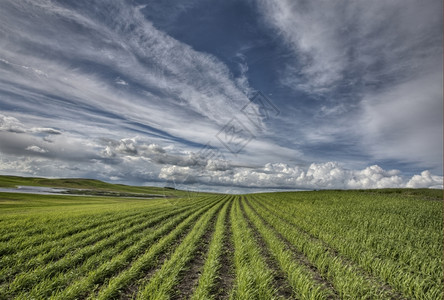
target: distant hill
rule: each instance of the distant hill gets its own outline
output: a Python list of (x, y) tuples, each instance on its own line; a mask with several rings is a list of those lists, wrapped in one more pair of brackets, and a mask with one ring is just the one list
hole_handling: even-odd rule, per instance
[(18, 186), (36, 186), (60, 188), (89, 190), (96, 193), (103, 193), (107, 192), (116, 193), (153, 194), (173, 196), (178, 196), (186, 192), (178, 190), (170, 188), (143, 186), (132, 186), (120, 184), (113, 184), (94, 179), (72, 178), (53, 179), (36, 177), (28, 177), (10, 176), (0, 175), (0, 187), (9, 188), (14, 188)]

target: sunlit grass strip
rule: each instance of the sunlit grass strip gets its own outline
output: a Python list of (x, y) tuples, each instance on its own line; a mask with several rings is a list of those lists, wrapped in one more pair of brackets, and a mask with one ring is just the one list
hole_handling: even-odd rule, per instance
[(163, 220), (163, 215), (159, 218), (150, 220), (146, 218), (144, 222), (139, 222), (130, 226), (127, 224), (123, 223), (113, 229), (115, 230), (108, 232), (106, 239), (102, 239), (96, 243), (80, 249), (71, 255), (63, 257), (63, 258), (53, 263), (49, 263), (33, 270), (31, 272), (23, 273), (16, 277), (13, 282), (9, 285), (9, 289), (8, 293), (14, 294), (18, 292), (22, 293), (33, 287), (40, 281), (45, 278), (50, 278), (58, 273), (74, 268), (80, 263), (82, 263), (89, 257), (99, 253), (109, 247), (113, 246), (120, 241), (127, 238), (132, 235), (145, 230), (156, 223)]
[[(11, 260), (11, 256), (18, 256), (28, 262), (29, 256), (24, 256), (19, 252), (25, 251), (30, 255), (31, 252), (40, 254), (48, 249), (52, 249), (54, 244), (59, 245), (68, 238), (71, 242), (76, 235), (79, 239), (83, 239), (85, 235), (91, 235), (93, 231), (101, 227), (106, 226), (123, 218), (135, 218), (139, 215), (149, 213), (153, 214), (168, 210), (171, 210), (171, 206), (167, 202), (163, 199), (163, 203), (153, 206), (151, 203), (140, 210), (133, 209), (121, 212), (119, 211), (112, 213), (101, 213), (96, 208), (96, 214), (81, 217), (57, 219), (51, 219), (32, 217), (33, 229), (31, 237), (24, 232), (8, 240), (8, 242), (0, 244), (0, 252), (1, 256), (0, 264), (4, 266)], [(5, 227), (20, 228), (22, 223), (19, 219), (14, 222), (10, 222), (6, 221), (2, 222)], [(186, 201), (187, 204), (198, 203), (194, 198), (193, 201)], [(182, 204), (175, 207), (186, 207)]]
[[(387, 261), (394, 261), (398, 266), (424, 277), (433, 277), (440, 282), (442, 278), (442, 270), (436, 266), (441, 265), (442, 243), (442, 204), (436, 201), (427, 201), (383, 194), (369, 196), (363, 193), (356, 193), (353, 198), (347, 196), (332, 192), (323, 196), (325, 202), (331, 202), (331, 209), (327, 209), (320, 201), (318, 207), (304, 203), (296, 203), (287, 197), (273, 197), (273, 205), (278, 209), (284, 205), (289, 215), (302, 213), (302, 217), (294, 220), (302, 228), (323, 239), (338, 242), (334, 233), (340, 231), (341, 235), (339, 243), (347, 246), (352, 245), (359, 252), (368, 252)], [(305, 219), (308, 214), (311, 219)], [(350, 210), (350, 205), (355, 206)], [(279, 206), (274, 205), (279, 202)]]
[[(2, 224), (0, 231), (1, 241), (8, 241), (20, 237), (28, 237), (27, 242), (31, 242), (35, 243), (34, 239), (43, 237), (45, 242), (51, 239), (58, 239), (63, 237), (86, 229), (90, 226), (94, 226), (100, 220), (97, 220), (97, 207), (91, 207), (91, 204), (86, 207), (81, 205), (81, 211), (70, 211), (70, 218), (66, 218), (55, 209), (62, 206), (57, 203), (57, 199), (50, 199), (46, 205), (50, 208), (46, 211), (50, 214), (33, 215), (25, 214), (23, 219), (18, 216), (13, 214), (1, 214)], [(102, 219), (108, 218), (112, 219), (116, 214), (127, 213), (134, 213), (134, 207), (120, 203), (109, 202), (109, 199), (103, 199), (104, 203), (100, 205), (102, 208), (99, 214)], [(137, 204), (143, 206), (143, 209), (165, 207), (165, 200), (150, 201), (147, 203)], [(26, 195), (25, 201), (32, 201), (32, 195)], [(81, 198), (83, 202), (88, 203), (83, 197), (76, 198), (77, 199)], [(34, 208), (28, 208), (28, 210), (34, 211)], [(116, 211), (116, 207), (121, 208)], [(85, 212), (85, 208), (90, 210)], [(57, 204), (52, 207), (51, 204)], [(75, 204), (72, 208), (76, 208)]]
[[(2, 269), (0, 272), (0, 282), (6, 280), (5, 273), (9, 276), (13, 275), (18, 272), (9, 267), (20, 265), (21, 271), (24, 271), (22, 267), (29, 269), (37, 265), (46, 263), (56, 259), (62, 254), (72, 249), (84, 247), (97, 239), (96, 232), (106, 236), (108, 229), (115, 228), (116, 224), (127, 221), (128, 226), (145, 218), (149, 218), (156, 215), (167, 211), (172, 212), (172, 208), (165, 204), (159, 207), (146, 207), (143, 211), (118, 213), (117, 215), (104, 217), (102, 216), (94, 216), (96, 222), (94, 228), (89, 228), (88, 221), (85, 225), (85, 230), (81, 230), (79, 226), (74, 226), (75, 229), (55, 234), (58, 239), (49, 236), (45, 242), (45, 234), (41, 238), (44, 242), (38, 245), (34, 245), (31, 237), (29, 242), (24, 236), (23, 238), (26, 242), (24, 246), (20, 247), (12, 241), (7, 242), (12, 244), (16, 249), (14, 254), (8, 255), (4, 255), (0, 260), (0, 265), (2, 265)], [(174, 209), (184, 209), (188, 206), (179, 206)], [(52, 224), (53, 227), (58, 228), (57, 224)], [(23, 248), (23, 251), (18, 251), (18, 249)], [(36, 228), (40, 224), (35, 224)], [(65, 248), (61, 249), (62, 245)], [(74, 220), (68, 219), (72, 222)]]
[[(150, 226), (145, 226), (145, 230), (138, 231), (121, 237), (121, 238), (116, 244), (111, 247), (107, 247), (88, 258), (82, 265), (70, 267), (69, 272), (59, 272), (54, 276), (48, 277), (33, 286), (30, 292), (23, 294), (25, 298), (47, 298), (55, 291), (65, 289), (70, 282), (89, 272), (91, 270), (95, 270), (105, 262), (108, 262), (117, 256), (128, 247), (136, 245), (141, 246), (146, 245), (148, 236), (156, 230)], [(153, 225), (162, 222), (158, 226), (162, 227), (162, 225), (166, 223), (169, 218), (174, 218), (175, 215), (179, 214), (182, 210), (177, 211), (179, 212), (162, 214), (149, 220), (147, 224)], [(178, 215), (180, 216), (188, 213), (186, 211), (184, 214)], [(145, 244), (140, 242), (145, 241)]]
[[(26, 290), (36, 284), (40, 280), (46, 276), (51, 276), (60, 271), (65, 270), (82, 261), (87, 257), (109, 246), (111, 246), (121, 238), (128, 234), (130, 234), (139, 230), (143, 230), (150, 222), (140, 223), (136, 225), (128, 227), (128, 224), (123, 223), (105, 232), (105, 235), (97, 234), (91, 238), (98, 242), (80, 249), (74, 254), (63, 258), (52, 263), (43, 264), (32, 270), (31, 271), (19, 274), (9, 286), (10, 292)], [(118, 235), (110, 236), (115, 233), (119, 233)]]
[(108, 278), (110, 278), (120, 270), (130, 265), (132, 260), (133, 259), (144, 252), (146, 248), (151, 246), (156, 240), (172, 230), (176, 226), (192, 214), (195, 210), (195, 208), (188, 208), (187, 210), (172, 218), (168, 219), (157, 228), (150, 232), (143, 234), (141, 238), (135, 241), (135, 243), (122, 251), (118, 252), (108, 261), (102, 261), (93, 269), (85, 272), (87, 275), (80, 280), (75, 282), (64, 290), (54, 295), (52, 298), (57, 299), (73, 299), (85, 296), (95, 285), (103, 283)]
[(143, 272), (156, 264), (156, 257), (169, 246), (186, 230), (196, 221), (196, 219), (212, 206), (221, 201), (219, 197), (218, 200), (212, 202), (208, 205), (201, 208), (187, 218), (168, 234), (161, 238), (144, 253), (134, 261), (130, 267), (111, 279), (110, 280), (107, 285), (102, 288), (97, 295), (97, 299), (110, 299), (117, 298), (119, 294), (131, 281), (139, 279), (143, 274)]
[[(26, 292), (30, 287), (35, 285), (41, 280), (45, 278), (51, 278), (59, 273), (68, 269), (75, 269), (79, 263), (83, 263), (89, 256), (99, 255), (101, 251), (105, 251), (108, 247), (113, 246), (126, 238), (162, 221), (178, 211), (171, 210), (157, 216), (151, 220), (152, 214), (149, 210), (138, 219), (131, 220), (130, 222), (123, 222), (117, 226), (109, 230), (91, 237), (91, 239), (99, 241), (98, 237), (103, 240), (93, 245), (82, 248), (68, 256), (53, 263), (44, 264), (30, 272), (19, 274), (9, 286), (3, 285), (0, 289), (0, 295), (15, 293), (19, 291)], [(16, 267), (22, 267), (18, 263)], [(59, 249), (55, 248), (56, 252)], [(181, 211), (182, 209), (177, 210)]]
[(221, 261), (220, 257), (222, 254), (223, 240), (226, 236), (225, 231), (230, 228), (225, 228), (225, 221), (227, 214), (228, 207), (232, 200), (229, 200), (224, 206), (218, 216), (215, 226), (215, 231), (209, 247), (208, 254), (201, 274), (196, 289), (191, 297), (192, 300), (208, 299), (209, 300), (214, 299), (214, 297), (211, 293), (216, 283), (218, 276), (218, 272), (221, 266)]
[(349, 266), (328, 251), (319, 241), (315, 241), (295, 230), (295, 228), (283, 221), (277, 216), (275, 211), (266, 210), (255, 204), (255, 200), (251, 202), (255, 209), (264, 219), (268, 223), (297, 249), (305, 255), (310, 262), (316, 267), (323, 278), (331, 282), (341, 299), (389, 299), (389, 296), (379, 287), (373, 285), (367, 281), (365, 277), (356, 272)]
[[(70, 197), (80, 203), (69, 204), (65, 206), (59, 203), (57, 198), (53, 199), (54, 196), (49, 196), (43, 208), (49, 207), (43, 213), (35, 214), (23, 213), (15, 214), (13, 209), (10, 214), (0, 214), (0, 242), (7, 241), (22, 237), (28, 242), (23, 246), (36, 246), (39, 242), (34, 239), (39, 239), (44, 242), (51, 240), (57, 240), (66, 236), (88, 229), (88, 227), (107, 218), (111, 219), (117, 215), (130, 213), (136, 214), (140, 211), (134, 208), (139, 208), (143, 210), (150, 210), (171, 208), (170, 199), (148, 200), (140, 200), (116, 198), (93, 198), (98, 202), (94, 205), (90, 205), (91, 199), (82, 197)], [(175, 199), (175, 206), (180, 206), (185, 207), (202, 201), (204, 197), (208, 197), (208, 195), (200, 195), (192, 199), (187, 198), (186, 200), (179, 198)], [(25, 198), (21, 201), (33, 202), (33, 195), (21, 195)], [(57, 208), (63, 208), (68, 210), (70, 218), (66, 218), (66, 212), (59, 212)], [(35, 209), (33, 206), (25, 210), (34, 213)], [(11, 248), (15, 252), (19, 249), (15, 246)], [(99, 215), (100, 220), (96, 219)]]
[(185, 268), (187, 262), (191, 260), (193, 253), (198, 248), (199, 241), (207, 230), (210, 222), (223, 203), (222, 202), (207, 211), (198, 221), (190, 232), (176, 249), (170, 258), (166, 260), (159, 270), (150, 278), (148, 283), (137, 295), (137, 299), (168, 299), (171, 295), (172, 289), (178, 282), (178, 278), (179, 272)]
[(252, 210), (249, 205), (243, 205), (244, 209), (248, 217), (257, 229), (267, 245), (270, 252), (286, 275), (287, 279), (293, 290), (297, 298), (306, 299), (321, 299), (334, 298), (335, 294), (324, 285), (316, 282), (310, 271), (305, 267), (294, 260), (292, 252), (288, 249), (284, 242), (277, 237), (273, 230), (268, 227)]
[[(80, 224), (72, 226), (72, 219), (70, 227), (68, 222), (63, 229), (62, 223), (61, 225), (53, 221), (48, 222), (47, 220), (41, 221), (39, 222), (35, 221), (33, 226), (34, 226), (33, 232), (29, 235), (24, 232), (8, 240), (8, 242), (0, 246), (0, 255), (2, 255), (1, 261), (4, 261), (8, 254), (15, 254), (24, 249), (26, 250), (31, 248), (35, 251), (44, 244), (49, 244), (50, 242), (54, 242), (58, 243), (66, 237), (70, 238), (72, 236), (81, 234), (86, 231), (93, 230), (102, 225), (116, 221), (126, 216), (117, 216), (109, 215), (103, 218), (102, 215), (98, 221), (97, 216), (88, 218), (84, 218)], [(48, 234), (41, 227), (39, 223), (44, 223), (45, 227), (59, 228), (56, 232)], [(142, 212), (132, 213), (132, 216), (136, 216)], [(20, 227), (17, 223), (16, 226)]]
[(2, 259), (3, 267), (0, 273), (0, 282), (7, 280), (19, 272), (27, 272), (38, 266), (45, 265), (65, 255), (69, 252), (72, 254), (72, 252), (94, 243), (104, 238), (107, 238), (115, 232), (119, 230), (123, 230), (125, 227), (132, 226), (139, 223), (153, 214), (145, 212), (135, 216), (126, 217), (97, 228), (83, 232), (79, 235), (74, 235), (61, 240), (60, 243), (53, 241), (46, 243), (34, 248), (29, 248), (24, 251), (19, 252), (10, 257), (6, 257)]
[(273, 286), (272, 282), (273, 274), (266, 264), (253, 237), (253, 235), (241, 213), (239, 203), (240, 199), (236, 196), (236, 200), (231, 209), (230, 216), (232, 226), (233, 242), (235, 250), (234, 253), (234, 262), (236, 277), (234, 283), (234, 287), (229, 299), (277, 299), (276, 290)]
[[(378, 211), (378, 220), (372, 220), (376, 217), (371, 214), (371, 208), (367, 207), (370, 216), (362, 215), (362, 211), (355, 209), (348, 211), (347, 220), (350, 216), (361, 222), (351, 229), (347, 223), (342, 229), (337, 226), (344, 223), (339, 215), (321, 216), (319, 208), (310, 212), (311, 218), (308, 224), (288, 214), (289, 211), (293, 211), (286, 198), (282, 198), (277, 208), (275, 201), (262, 201), (267, 207), (285, 220), (294, 223), (308, 231), (313, 232), (341, 252), (345, 254), (358, 266), (387, 283), (408, 298), (427, 299), (439, 298), (443, 296), (442, 273), (442, 262), (441, 258), (442, 248), (442, 243), (435, 243), (441, 251), (436, 253), (435, 264), (425, 263), (430, 260), (429, 255), (419, 255), (420, 252), (406, 245), (406, 239), (401, 239), (401, 244), (394, 239), (390, 239), (390, 235), (403, 235), (403, 231), (410, 231), (409, 226), (403, 227), (403, 220), (395, 221), (389, 218), (381, 218), (382, 213)], [(361, 227), (368, 227), (369, 222), (377, 223), (380, 227), (377, 231), (363, 233)], [(413, 257), (417, 259), (416, 267), (408, 266), (402, 259), (409, 259)], [(421, 270), (429, 269), (434, 265), (435, 272), (430, 272), (428, 276), (421, 275)], [(392, 253), (375, 249), (379, 243), (390, 249)], [(394, 205), (389, 203), (378, 203), (379, 211), (386, 205)], [(390, 256), (397, 253), (399, 259), (395, 262)], [(425, 234), (432, 234), (438, 231), (426, 230)], [(373, 245), (367, 242), (372, 240), (379, 241)], [(344, 199), (336, 207), (344, 206)], [(303, 206), (297, 205), (301, 214)], [(386, 201), (397, 201), (389, 197)], [(411, 206), (417, 206), (419, 203), (413, 202)], [(435, 203), (429, 203), (427, 207), (431, 206)], [(403, 212), (397, 211), (398, 215)], [(429, 246), (424, 244), (424, 248)]]

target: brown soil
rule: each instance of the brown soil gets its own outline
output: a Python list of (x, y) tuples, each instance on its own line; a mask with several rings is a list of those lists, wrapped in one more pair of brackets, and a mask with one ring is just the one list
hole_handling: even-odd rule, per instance
[(271, 229), (280, 240), (285, 243), (286, 249), (291, 251), (295, 260), (301, 265), (305, 266), (311, 273), (315, 281), (330, 290), (335, 296), (334, 298), (337, 299), (339, 298), (337, 291), (334, 288), (329, 281), (328, 281), (321, 276), (318, 270), (315, 266), (311, 264), (305, 255), (299, 251), (290, 243), (278, 232), (270, 225), (266, 222), (263, 218), (250, 204), (247, 199), (246, 203), (251, 209), (266, 225), (270, 229)]
[(228, 299), (233, 286), (235, 276), (234, 265), (234, 246), (232, 240), (231, 225), (230, 216), (229, 218), (231, 207), (234, 204), (232, 199), (227, 210), (226, 218), (224, 223), (225, 229), (225, 233), (223, 243), (221, 258), (221, 267), (218, 273), (218, 280), (216, 283), (214, 290), (215, 299)]
[[(156, 256), (156, 261), (151, 268), (147, 269), (144, 273), (144, 276), (138, 280), (133, 281), (133, 283), (128, 286), (122, 291), (120, 295), (120, 299), (134, 299), (136, 294), (138, 291), (138, 287), (145, 283), (149, 282), (149, 280), (153, 274), (161, 268), (163, 264), (171, 255), (175, 250), (182, 242), (186, 236), (191, 230), (195, 222), (189, 225), (176, 239), (175, 241), (160, 253)], [(127, 267), (127, 268), (131, 267), (131, 264)], [(157, 241), (152, 242), (156, 243)]]
[(244, 218), (247, 222), (248, 226), (251, 230), (261, 253), (262, 257), (264, 257), (265, 261), (268, 266), (272, 271), (274, 275), (274, 285), (277, 291), (278, 296), (285, 299), (293, 299), (293, 292), (291, 287), (287, 280), (285, 275), (279, 266), (278, 262), (277, 262), (268, 249), (268, 247), (265, 241), (260, 234), (257, 229), (252, 223), (250, 219), (246, 215), (244, 208), (245, 197), (243, 197), (240, 207)]
[(197, 248), (194, 253), (195, 254), (184, 269), (179, 275), (181, 279), (179, 283), (175, 288), (176, 293), (170, 298), (174, 300), (183, 299), (188, 299), (192, 294), (197, 284), (199, 278), (201, 274), (203, 266), (204, 266), (212, 236), (213, 237), (216, 215), (211, 221), (206, 231), (202, 237)]
[[(297, 231), (302, 234), (308, 237), (314, 241), (320, 242), (331, 255), (337, 257), (340, 262), (346, 266), (351, 268), (353, 271), (362, 276), (369, 282), (378, 287), (381, 292), (387, 293), (390, 299), (407, 299), (404, 297), (392, 287), (379, 279), (362, 268), (350, 259), (341, 254), (327, 243), (321, 239), (315, 236), (311, 233), (301, 228), (297, 225), (286, 220), (281, 218), (282, 221), (291, 226)], [(280, 233), (276, 232), (279, 236), (289, 247), (298, 257), (298, 252), (304, 257), (306, 261), (310, 264), (305, 256), (301, 253), (283, 237)], [(269, 210), (262, 203), (258, 202), (256, 203), (264, 209)], [(324, 282), (333, 288), (331, 284), (327, 280), (322, 279), (323, 283)], [(317, 268), (313, 266), (309, 268), (317, 271)], [(258, 215), (263, 220), (262, 216)]]

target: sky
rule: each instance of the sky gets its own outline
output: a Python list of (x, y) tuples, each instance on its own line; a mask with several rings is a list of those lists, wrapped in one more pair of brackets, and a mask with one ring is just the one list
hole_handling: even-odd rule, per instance
[(210, 0), (158, 1), (143, 0), (113, 1), (90, 0), (62, 1), (36, 0), (1, 0), (0, 5), (0, 174), (48, 177), (82, 177), (135, 185), (171, 186), (184, 189), (236, 193), (277, 190), (348, 189), (400, 187), (443, 188), (443, 80), (442, 1), (396, 0), (355, 1), (287, 0)]

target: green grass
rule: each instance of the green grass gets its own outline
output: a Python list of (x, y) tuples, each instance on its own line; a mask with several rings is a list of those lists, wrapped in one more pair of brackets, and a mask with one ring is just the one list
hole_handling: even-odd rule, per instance
[[(189, 193), (168, 189), (169, 198), (140, 199), (131, 197), (118, 197), (118, 193), (162, 193), (164, 189), (158, 188), (113, 185), (95, 180), (27, 178), (0, 176), (0, 186), (28, 185), (96, 189), (114, 195), (107, 197), (0, 193), (0, 299), (167, 299), (181, 297), (196, 299), (346, 299), (443, 299), (443, 206), (441, 190), (401, 189), (267, 193), (241, 196), (201, 193)], [(287, 294), (281, 290), (281, 284), (287, 288)]]
[(187, 262), (192, 258), (193, 254), (197, 247), (200, 240), (208, 228), (210, 221), (215, 215), (223, 203), (219, 203), (218, 205), (214, 206), (205, 213), (192, 228), (192, 229), (175, 250), (171, 257), (163, 263), (159, 270), (152, 275), (146, 285), (142, 284), (140, 288), (141, 292), (137, 296), (138, 299), (162, 299), (170, 297), (173, 288), (178, 282), (178, 278), (179, 272), (185, 268)]
[(194, 300), (205, 299), (214, 299), (213, 291), (218, 279), (220, 279), (219, 274), (221, 267), (221, 258), (223, 246), (223, 240), (226, 236), (225, 220), (227, 216), (227, 211), (232, 199), (230, 202), (226, 202), (219, 215), (215, 224), (215, 231), (211, 241), (204, 265), (202, 269), (202, 273), (199, 279), (198, 284), (191, 298)]
[(246, 222), (240, 211), (240, 198), (238, 198), (232, 207), (230, 214), (233, 236), (233, 243), (235, 248), (234, 255), (234, 262), (236, 274), (235, 283), (230, 299), (277, 299), (276, 288), (272, 283), (273, 273), (267, 265), (259, 250), (259, 246), (254, 239), (252, 231), (248, 227)]
[(115, 194), (120, 195), (118, 193), (131, 195), (132, 194), (155, 194), (171, 196), (186, 196), (188, 192), (172, 189), (173, 188), (153, 187), (147, 186), (147, 187), (123, 185), (124, 184), (113, 184), (104, 182), (99, 180), (78, 178), (54, 179), (31, 177), (5, 176), (0, 176), (0, 187), (9, 188), (14, 188), (18, 186), (35, 186), (59, 188), (90, 190), (87, 192), (106, 192), (110, 194)]
[(292, 288), (295, 297), (306, 299), (322, 299), (333, 298), (335, 295), (334, 291), (329, 290), (326, 284), (321, 281), (316, 279), (309, 266), (305, 265), (303, 261), (298, 260), (298, 258), (288, 247), (285, 243), (275, 232), (272, 227), (267, 225), (263, 219), (258, 214), (254, 212), (250, 205), (244, 205), (246, 213), (265, 241), (267, 246), (274, 258), (278, 263), (280, 268), (285, 274), (288, 282)]

